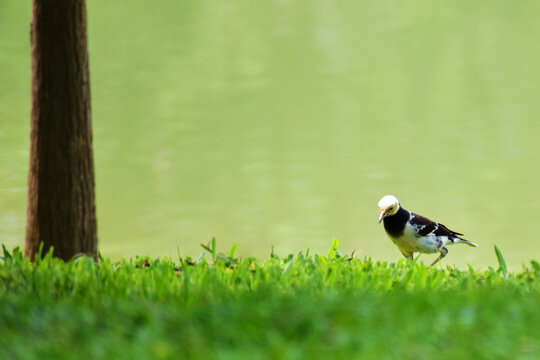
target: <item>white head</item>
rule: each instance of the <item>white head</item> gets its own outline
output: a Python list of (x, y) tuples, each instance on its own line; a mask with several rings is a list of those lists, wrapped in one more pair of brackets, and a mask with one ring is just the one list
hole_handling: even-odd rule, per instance
[(385, 217), (393, 215), (399, 210), (400, 206), (398, 199), (395, 196), (391, 195), (387, 195), (383, 197), (382, 197), (378, 204), (378, 205), (380, 209), (379, 224)]

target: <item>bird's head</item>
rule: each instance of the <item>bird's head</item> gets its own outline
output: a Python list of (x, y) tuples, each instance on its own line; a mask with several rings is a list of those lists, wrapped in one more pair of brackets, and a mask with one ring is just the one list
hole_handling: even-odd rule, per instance
[(383, 197), (382, 197), (378, 204), (378, 205), (380, 209), (379, 224), (385, 217), (393, 215), (399, 210), (400, 206), (398, 199), (395, 196), (391, 195), (387, 195)]

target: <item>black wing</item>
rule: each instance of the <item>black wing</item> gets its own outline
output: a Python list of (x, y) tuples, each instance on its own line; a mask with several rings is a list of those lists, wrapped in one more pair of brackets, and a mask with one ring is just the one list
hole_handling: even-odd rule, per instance
[(450, 234), (454, 236), (463, 236), (463, 234), (461, 233), (459, 233), (449, 229), (444, 225), (439, 223), (439, 229), (435, 231), (435, 235), (446, 235)]
[(449, 229), (444, 225), (433, 221), (427, 218), (417, 214), (412, 213), (412, 217), (410, 221), (413, 226), (416, 227), (417, 231), (420, 236), (425, 236), (429, 234), (439, 235), (443, 236), (454, 237), (458, 237), (464, 234), (453, 231)]

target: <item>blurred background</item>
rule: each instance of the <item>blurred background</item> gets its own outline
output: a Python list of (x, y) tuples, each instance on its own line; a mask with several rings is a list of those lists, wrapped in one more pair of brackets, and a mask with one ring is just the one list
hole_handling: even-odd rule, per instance
[[(379, 198), (386, 194), (396, 194), (404, 207), (441, 222), (479, 244), (479, 248), (453, 246), (443, 263), (482, 268), (498, 265), (492, 249), (496, 243), (514, 270), (540, 254), (540, 121), (540, 3), (501, 1), (342, 1), (157, 0), (150, 2), (87, 0), (99, 246), (103, 255), (116, 259), (138, 255), (163, 256), (199, 256), (201, 244), (216, 236), (219, 250), (227, 251), (233, 243), (239, 243), (237, 255), (267, 257), (273, 247), (279, 256), (304, 251), (326, 253), (333, 237), (341, 239), (340, 251), (395, 262), (402, 256), (377, 222)], [(24, 244), (30, 117), (30, 59), (29, 28), (32, 1), (0, 1), (0, 242), (12, 247)], [(423, 262), (431, 262), (436, 255), (422, 255)]]

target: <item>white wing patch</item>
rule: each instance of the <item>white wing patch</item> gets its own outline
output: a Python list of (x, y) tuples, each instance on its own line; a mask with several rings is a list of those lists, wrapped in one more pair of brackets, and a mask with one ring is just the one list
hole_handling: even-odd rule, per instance
[(432, 235), (438, 230), (439, 226), (439, 224), (434, 222), (433, 223), (428, 225), (426, 224), (413, 223), (413, 218), (414, 220), (415, 216), (413, 213), (410, 213), (409, 222), (409, 224), (412, 228), (417, 234), (417, 237), (421, 237), (422, 235), (420, 235), (425, 228), (434, 226), (433, 227), (433, 228), (430, 232), (423, 235), (423, 236), (428, 236)]

